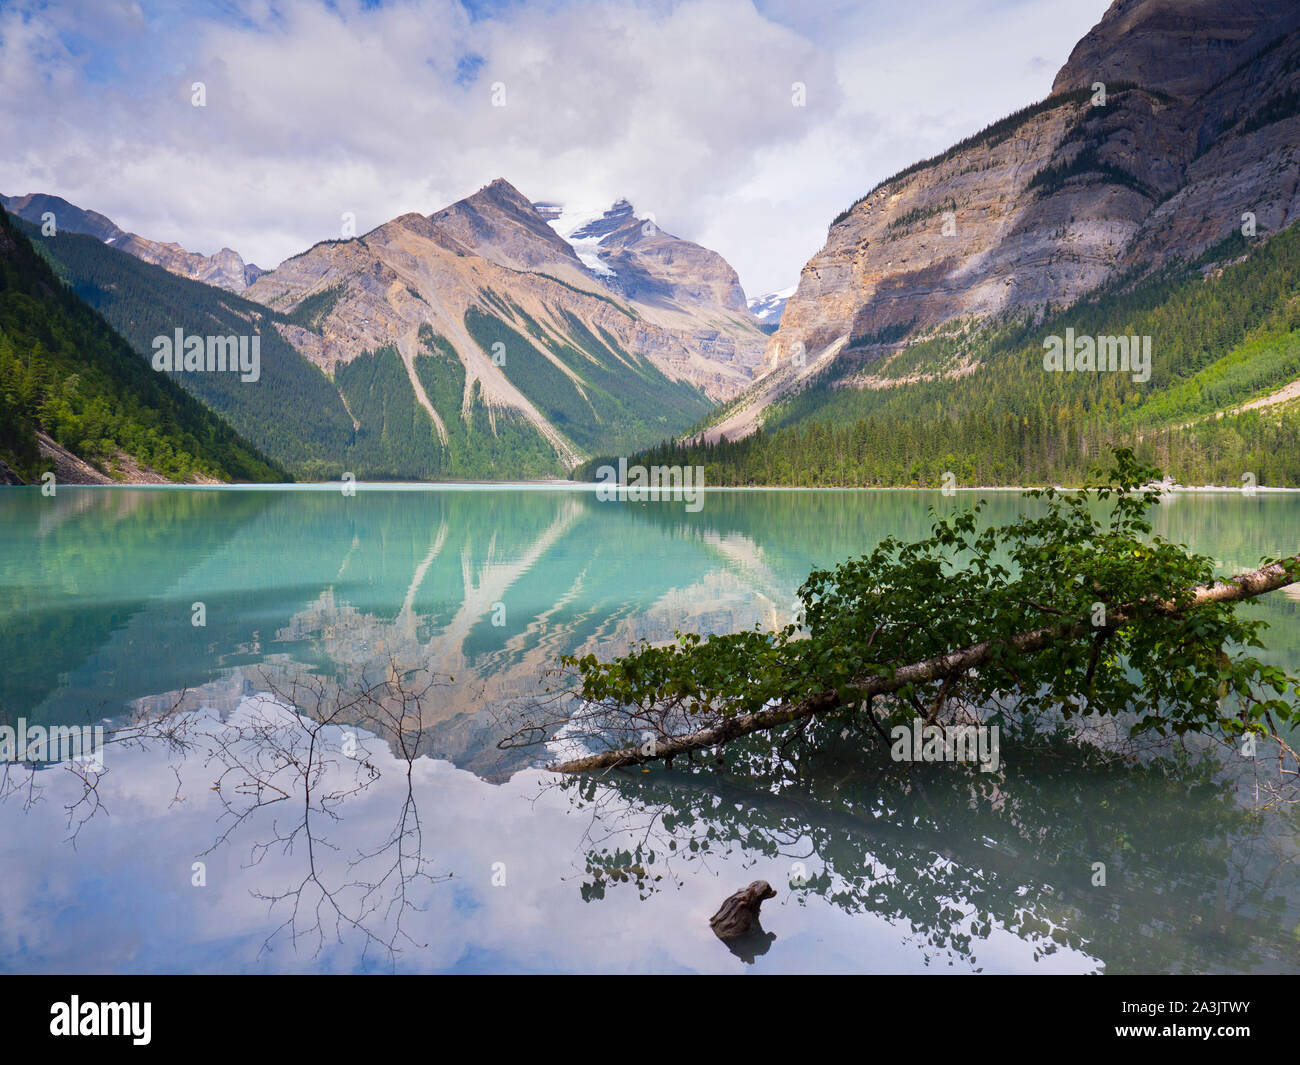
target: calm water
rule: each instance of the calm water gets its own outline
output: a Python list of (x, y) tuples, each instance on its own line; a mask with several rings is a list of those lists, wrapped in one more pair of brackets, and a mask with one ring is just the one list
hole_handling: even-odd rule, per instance
[[(867, 550), (884, 536), (924, 534), (928, 510), (968, 506), (973, 497), (901, 492), (711, 492), (697, 514), (676, 503), (602, 503), (585, 489), (362, 488), (350, 499), (335, 490), (60, 489), (53, 500), (25, 488), (0, 493), (0, 715), (8, 722), (71, 724), (176, 708), (189, 744), (111, 743), (102, 776), (11, 767), (0, 807), (0, 970), (251, 971), (268, 970), (651, 971), (1099, 971), (1300, 970), (1300, 852), (1295, 812), (1254, 813), (1254, 772), (1195, 759), (1101, 766), (1068, 751), (1020, 757), (1005, 745), (997, 779), (937, 767), (905, 773), (883, 770), (862, 737), (824, 735), (778, 764), (757, 746), (733, 750), (724, 767), (629, 773), (560, 786), (542, 770), (546, 748), (498, 749), (504, 718), (541, 689), (540, 675), (563, 652), (615, 655), (642, 639), (785, 624), (807, 571)], [(1158, 530), (1237, 569), (1297, 549), (1300, 497), (1181, 496), (1160, 507)], [(713, 938), (706, 920), (724, 897), (760, 876), (779, 890), (763, 910), (768, 949), (748, 962)], [(414, 714), (381, 728), (355, 693), (420, 668), (437, 674)], [(1278, 593), (1255, 609), (1271, 623), (1267, 658), (1300, 667), (1300, 602)], [(991, 519), (1008, 521), (1022, 504), (1018, 495), (989, 493)], [(1095, 862), (1106, 863), (1107, 885), (1092, 884)], [(291, 694), (302, 718), (282, 709)]]

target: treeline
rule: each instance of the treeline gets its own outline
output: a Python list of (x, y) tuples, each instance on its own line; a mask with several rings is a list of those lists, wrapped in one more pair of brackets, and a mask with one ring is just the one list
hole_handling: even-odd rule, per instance
[[(1143, 460), (1159, 465), (1182, 484), (1242, 485), (1247, 473), (1261, 486), (1300, 486), (1300, 410), (1293, 407), (1278, 411), (1260, 410), (1179, 429), (1117, 431), (1102, 420), (1083, 426), (1065, 426), (1039, 412), (1023, 416), (1008, 413), (998, 422), (973, 417), (925, 422), (889, 421), (872, 416), (847, 424), (812, 422), (732, 442), (686, 445), (667, 443), (638, 455), (635, 461), (647, 464), (704, 466), (706, 484), (715, 486), (942, 487), (949, 473), (955, 486), (1009, 486), (1054, 483), (1077, 485), (1119, 445), (1131, 446)], [(594, 476), (594, 463), (575, 475), (586, 480)]]
[(493, 480), (553, 477), (562, 474), (555, 452), (534, 426), (523, 415), (498, 407), (491, 410), (483, 399), (480, 382), (472, 384), (468, 405), (465, 400), (465, 368), (451, 343), (425, 325), (419, 333), (427, 353), (415, 357), (415, 371), (428, 397), (442, 419), (448, 440), (440, 458), (439, 474), (444, 476)]
[(202, 474), (222, 480), (285, 481), (286, 473), (172, 381), (156, 373), (102, 318), (57, 277), (6, 212), (0, 211), (0, 457), (25, 480), (34, 481), (49, 465), (40, 459), (36, 433), (41, 430), (66, 449), (107, 472), (120, 452), (176, 481)]
[(557, 476), (561, 473), (555, 452), (530, 423), (502, 409), (489, 410), (475, 381), (466, 418), (462, 412), (465, 372), (449, 343), (426, 327), (420, 334), (428, 354), (415, 357), (415, 372), (443, 425), (447, 440), (444, 444), (431, 417), (418, 400), (398, 350), (388, 345), (337, 367), (335, 379), (359, 425), (344, 458), (348, 469), (361, 479), (461, 480), (466, 479), (500, 480)]

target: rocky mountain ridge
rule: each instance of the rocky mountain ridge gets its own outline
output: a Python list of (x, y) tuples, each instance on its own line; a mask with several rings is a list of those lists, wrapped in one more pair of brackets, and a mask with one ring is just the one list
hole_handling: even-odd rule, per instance
[[(738, 296), (741, 312), (726, 304), (729, 320), (709, 302), (714, 292), (707, 279), (694, 288), (660, 281), (654, 297), (628, 298), (589, 268), (535, 206), (502, 178), (430, 216), (405, 214), (354, 240), (322, 242), (257, 279), (245, 295), (286, 314), (313, 298), (328, 300), (315, 328), (281, 327), (286, 339), (329, 374), (361, 353), (391, 344), (397, 347), (422, 407), (425, 399), (414, 370), (414, 359), (424, 350), (419, 331), (426, 326), (446, 340), (465, 366), (465, 396), (476, 387), (484, 402), (518, 412), (549, 440), (563, 462), (574, 462), (579, 452), (497, 364), (468, 331), (464, 318), (470, 313), (497, 316), (522, 335), (541, 342), (536, 351), (558, 366), (548, 345), (573, 343), (572, 317), (594, 336), (602, 336), (634, 362), (639, 360), (669, 380), (687, 383), (716, 399), (728, 399), (748, 383), (748, 371), (736, 348), (755, 362), (764, 338)], [(735, 273), (716, 254), (700, 248), (690, 262), (708, 262), (714, 273), (734, 283)], [(615, 232), (607, 253), (632, 273), (625, 247), (636, 239)], [(664, 236), (658, 246), (689, 244)], [(672, 272), (672, 255), (660, 275)]]
[(40, 226), (48, 215), (52, 215), (56, 229), (92, 236), (141, 260), (158, 265), (176, 274), (235, 292), (241, 292), (265, 271), (245, 260), (229, 247), (208, 256), (189, 251), (176, 242), (159, 242), (123, 230), (102, 214), (80, 208), (59, 197), (46, 194), (29, 194), (19, 197), (0, 196), (0, 206), (20, 218)]
[[(608, 290), (520, 193), (500, 178), (471, 196), (431, 215), (405, 214), (355, 239), (320, 243), (259, 278), (245, 295), (301, 322), (276, 325), (288, 342), (334, 378), (359, 358), (386, 348), (395, 351), (410, 389), (445, 445), (476, 408), (520, 418), (546, 441), (563, 467), (571, 467), (593, 448), (611, 447), (640, 431), (672, 434), (708, 409), (704, 394), (727, 397), (748, 381), (738, 368), (710, 360), (700, 347), (642, 314), (640, 307)], [(453, 360), (431, 380), (420, 362), (434, 351)]]
[[(70, 243), (39, 239), (38, 245), (147, 357), (150, 337), (171, 334), (178, 324), (193, 332), (270, 330), (265, 394), (214, 389), (205, 377), (178, 381), (292, 466), (292, 439), (302, 439), (299, 476), (328, 476), (337, 469), (360, 469), (373, 476), (532, 476), (561, 474), (592, 452), (630, 449), (674, 435), (747, 385), (766, 338), (745, 306), (734, 272), (715, 252), (660, 234), (657, 273), (642, 267), (637, 287), (651, 296), (634, 300), (588, 265), (527, 198), (501, 179), (431, 215), (407, 213), (357, 238), (323, 241), (267, 272), (250, 273), (239, 304), (210, 290), (184, 291), (115, 257), (118, 251), (190, 282), (196, 273), (233, 291), (239, 256), (215, 256), (204, 268), (122, 229), (107, 218), (52, 196), (28, 196), (12, 205), (36, 227), (49, 209)], [(284, 410), (297, 391), (324, 405), (320, 430), (305, 431), (298, 413)], [(637, 234), (615, 234), (604, 255), (638, 242)], [(711, 275), (693, 283), (690, 263), (705, 263)], [(340, 438), (341, 422), (351, 422), (350, 439)]]
[(760, 362), (765, 339), (761, 332), (762, 322), (752, 313), (735, 269), (716, 252), (666, 231), (651, 216), (641, 216), (627, 199), (621, 199), (599, 214), (571, 216), (562, 205), (547, 203), (533, 205), (569, 245), (591, 275), (613, 293), (626, 300), (639, 314), (673, 332), (690, 348), (709, 361), (735, 367), (747, 378)]

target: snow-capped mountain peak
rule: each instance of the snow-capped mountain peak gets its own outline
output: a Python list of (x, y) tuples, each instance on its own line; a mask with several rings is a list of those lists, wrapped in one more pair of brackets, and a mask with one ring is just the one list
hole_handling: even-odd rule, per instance
[(795, 293), (797, 285), (793, 285), (785, 289), (748, 299), (748, 306), (751, 312), (761, 321), (766, 324), (775, 324), (779, 322), (787, 302)]

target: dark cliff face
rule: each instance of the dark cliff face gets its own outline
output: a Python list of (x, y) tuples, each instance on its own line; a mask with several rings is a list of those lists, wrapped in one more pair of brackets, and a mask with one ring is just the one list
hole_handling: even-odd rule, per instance
[(1053, 92), (1089, 87), (1096, 82), (1130, 82), (1186, 99), (1202, 95), (1277, 35), (1276, 31), (1288, 27), (1294, 30), (1300, 12), (1293, 0), (1118, 0), (1075, 48), (1054, 82)]
[(1262, 236), (1288, 225), (1300, 208), (1300, 7), (1292, 0), (1119, 0), (1076, 48), (1056, 79), (1052, 96), (872, 191), (831, 227), (825, 247), (807, 265), (765, 354), (764, 369), (772, 380), (740, 424), (727, 426), (729, 436), (752, 430), (756, 411), (797, 385), (804, 375), (847, 351), (865, 359), (944, 323), (1070, 303), (1122, 273), (1149, 270), (1173, 259), (1190, 260), (1238, 230), (1250, 215)]

